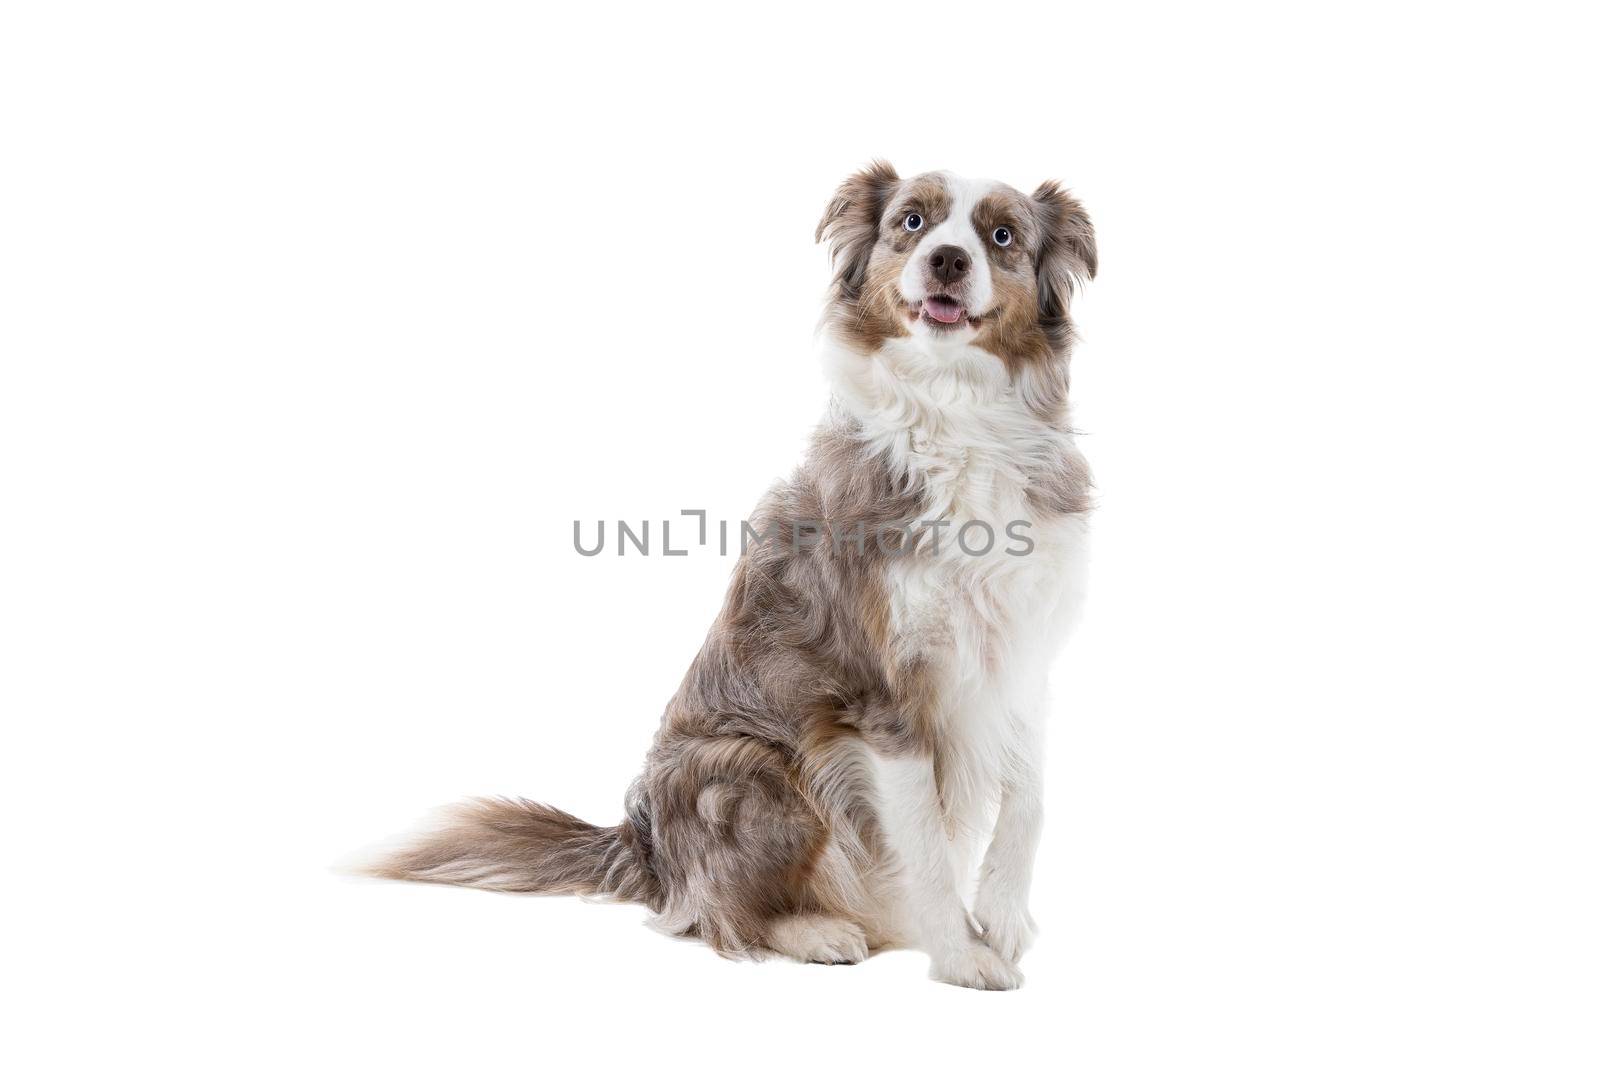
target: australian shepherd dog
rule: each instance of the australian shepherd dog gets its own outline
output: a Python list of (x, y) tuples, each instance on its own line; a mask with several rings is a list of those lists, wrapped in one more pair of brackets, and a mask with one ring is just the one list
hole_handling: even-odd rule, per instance
[(619, 826), (597, 827), (540, 802), (484, 798), (453, 809), (444, 823), (372, 866), (379, 876), (517, 892), (590, 894), (647, 905), (661, 930), (702, 939), (728, 956), (780, 955), (820, 963), (856, 963), (881, 947), (914, 947), (930, 956), (932, 978), (977, 989), (1013, 989), (1023, 981), (1018, 962), (1035, 932), (1027, 902), (1041, 823), (1041, 754), (1048, 668), (1081, 603), (1091, 480), (1068, 423), (1069, 299), (1098, 263), (1092, 225), (1076, 198), (1051, 181), (1027, 195), (1005, 184), (937, 172), (906, 178), (882, 162), (847, 178), (825, 210), (816, 237), (831, 247), (834, 275), (818, 343), (834, 397), (800, 467), (762, 499), (749, 525), (766, 532), (739, 557), (722, 611), (666, 710)]

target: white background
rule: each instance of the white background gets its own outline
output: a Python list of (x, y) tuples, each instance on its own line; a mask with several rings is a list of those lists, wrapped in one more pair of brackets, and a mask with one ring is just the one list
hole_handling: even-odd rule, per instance
[[(0, 18), (0, 458), (6, 1042), (16, 1063), (563, 1063), (1036, 1062), (1103, 1064), (1595, 1063), (1597, 1039), (1595, 325), (1597, 222), (1592, 35), (1557, 5), (1010, 5), (574, 6), (282, 3), (8, 4)], [(892, 952), (852, 969), (733, 963), (642, 929), (640, 909), (365, 882), (332, 871), (442, 802), (484, 792), (526, 795), (612, 822), (661, 712), (719, 605), (731, 559), (577, 557), (572, 519), (655, 519), (697, 506), (735, 522), (796, 460), (826, 397), (810, 341), (828, 271), (810, 233), (834, 184), (872, 157), (1032, 185), (1055, 176), (1081, 195), (1099, 228), (1102, 273), (1077, 306), (1076, 414), (1100, 488), (1091, 605), (1057, 672), (1045, 838), (1034, 898), (1042, 933), (1019, 994), (981, 994), (925, 982), (923, 957)]]

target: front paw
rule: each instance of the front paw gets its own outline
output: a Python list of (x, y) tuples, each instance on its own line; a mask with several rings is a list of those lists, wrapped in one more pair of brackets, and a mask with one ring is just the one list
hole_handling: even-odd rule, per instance
[(982, 940), (1001, 957), (1013, 963), (1020, 959), (1031, 945), (1038, 929), (1024, 906), (998, 906), (985, 908), (980, 901), (975, 917), (982, 928)]
[(1003, 958), (987, 945), (975, 940), (960, 948), (934, 958), (929, 976), (935, 980), (968, 988), (984, 990), (1011, 990), (1020, 987), (1023, 982), (1023, 975), (1013, 962)]

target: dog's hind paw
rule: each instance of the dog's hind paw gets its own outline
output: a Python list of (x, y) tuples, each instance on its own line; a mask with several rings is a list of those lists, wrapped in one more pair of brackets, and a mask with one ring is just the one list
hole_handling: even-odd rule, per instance
[(854, 964), (866, 959), (868, 954), (867, 940), (862, 928), (853, 922), (832, 916), (796, 914), (782, 917), (774, 922), (767, 935), (767, 945), (781, 954), (800, 961), (828, 964)]

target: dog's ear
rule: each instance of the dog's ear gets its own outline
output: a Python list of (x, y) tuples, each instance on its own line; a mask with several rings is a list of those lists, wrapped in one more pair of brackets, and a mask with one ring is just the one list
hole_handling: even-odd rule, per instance
[(1081, 204), (1055, 181), (1045, 181), (1032, 195), (1039, 221), (1042, 235), (1036, 261), (1040, 318), (1047, 322), (1065, 319), (1069, 300), (1078, 285), (1095, 277), (1097, 270), (1097, 252), (1093, 227)]
[(858, 297), (865, 282), (868, 263), (878, 237), (878, 230), (884, 208), (899, 182), (898, 175), (889, 163), (879, 160), (843, 181), (816, 228), (816, 241), (828, 243), (835, 270), (835, 281), (842, 295), (849, 299)]

